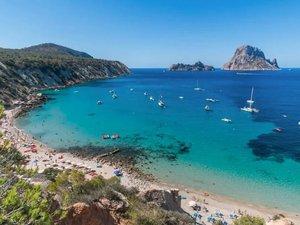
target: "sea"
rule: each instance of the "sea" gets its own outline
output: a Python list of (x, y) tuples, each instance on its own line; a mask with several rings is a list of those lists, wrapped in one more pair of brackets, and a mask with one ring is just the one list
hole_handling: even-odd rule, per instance
[[(128, 146), (127, 151), (137, 149), (148, 157), (136, 157), (138, 168), (147, 173), (151, 173), (162, 181), (207, 191), (243, 201), (293, 212), (300, 212), (300, 124), (300, 69), (284, 69), (277, 71), (239, 72), (218, 70), (210, 72), (171, 72), (163, 68), (157, 69), (132, 69), (132, 74), (112, 79), (93, 81), (58, 90), (47, 90), (43, 92), (50, 100), (44, 105), (31, 111), (17, 120), (18, 126), (42, 142), (56, 149), (65, 149), (77, 146), (106, 146), (111, 147)], [(250, 98), (252, 86), (253, 92), (254, 107), (259, 109), (259, 113), (250, 113), (241, 110)], [(120, 139), (101, 139), (103, 134), (118, 134)], [(165, 108), (158, 105), (159, 100), (163, 101)], [(224, 118), (231, 119), (230, 123), (223, 121)], [(111, 98), (114, 92), (118, 98)], [(281, 128), (279, 133), (273, 129)], [(205, 110), (205, 106), (209, 106), (209, 111)], [(207, 99), (215, 99), (213, 103)]]

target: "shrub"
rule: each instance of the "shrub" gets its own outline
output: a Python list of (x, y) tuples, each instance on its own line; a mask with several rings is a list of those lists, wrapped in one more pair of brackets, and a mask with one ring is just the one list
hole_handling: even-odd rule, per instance
[(233, 224), (236, 225), (265, 225), (265, 222), (263, 218), (247, 215), (245, 215), (241, 217), (235, 220), (234, 220)]

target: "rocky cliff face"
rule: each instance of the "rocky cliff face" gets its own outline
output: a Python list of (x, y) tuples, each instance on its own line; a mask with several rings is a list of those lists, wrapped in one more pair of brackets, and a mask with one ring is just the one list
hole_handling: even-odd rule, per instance
[(199, 61), (192, 65), (190, 64), (186, 64), (180, 63), (174, 64), (168, 69), (171, 71), (213, 71), (214, 69), (214, 67), (208, 65), (204, 65), (203, 63)]
[(130, 70), (126, 66), (120, 62), (100, 59), (95, 59), (86, 53), (76, 51), (65, 47), (52, 44), (44, 44), (22, 49), (0, 49), (0, 101), (7, 105), (11, 105), (14, 99), (25, 100), (30, 93), (37, 89), (50, 88), (61, 86), (70, 85), (90, 80), (105, 78), (125, 74), (129, 74)]
[(277, 70), (280, 68), (279, 67), (275, 58), (272, 62), (268, 59), (266, 59), (264, 54), (260, 49), (247, 45), (245, 45), (240, 47), (236, 50), (234, 55), (230, 61), (223, 66), (223, 69), (228, 70)]

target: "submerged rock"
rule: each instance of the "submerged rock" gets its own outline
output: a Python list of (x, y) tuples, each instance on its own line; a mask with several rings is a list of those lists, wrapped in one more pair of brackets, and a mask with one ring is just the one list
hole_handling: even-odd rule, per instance
[(205, 65), (201, 62), (199, 61), (192, 65), (190, 64), (185, 64), (181, 63), (173, 64), (170, 68), (169, 70), (172, 71), (211, 71), (215, 70), (213, 66)]
[(248, 45), (244, 45), (236, 49), (234, 56), (232, 57), (230, 61), (225, 64), (224, 63), (223, 69), (226, 70), (278, 70), (279, 68), (276, 58), (271, 61), (268, 59), (266, 59), (264, 54), (261, 50), (256, 47), (253, 47)]

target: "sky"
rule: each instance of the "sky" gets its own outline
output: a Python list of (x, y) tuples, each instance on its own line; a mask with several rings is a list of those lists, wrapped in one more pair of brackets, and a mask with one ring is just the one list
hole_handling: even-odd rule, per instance
[(277, 58), (280, 67), (300, 67), (300, 1), (296, 0), (96, 0), (0, 0), (0, 47), (9, 48), (20, 48), (41, 43), (50, 42), (66, 46), (78, 50), (86, 52), (97, 58), (112, 59), (121, 61), (131, 68), (138, 67), (167, 67), (176, 62), (193, 63), (199, 60), (206, 64), (220, 67), (231, 58), (236, 48), (244, 44), (256, 46), (263, 50), (267, 58)]

